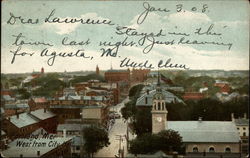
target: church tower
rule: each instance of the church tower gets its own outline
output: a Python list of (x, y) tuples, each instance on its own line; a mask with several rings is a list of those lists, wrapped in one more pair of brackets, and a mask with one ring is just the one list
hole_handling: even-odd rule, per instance
[(153, 103), (151, 112), (152, 114), (152, 133), (157, 133), (163, 130), (167, 129), (167, 115), (168, 111), (167, 110), (165, 101), (165, 97), (162, 92), (161, 85), (160, 87), (159, 71), (158, 74), (158, 81), (156, 89), (156, 93), (153, 97)]
[(96, 69), (96, 74), (99, 75), (100, 71), (99, 73), (99, 68), (97, 64)]

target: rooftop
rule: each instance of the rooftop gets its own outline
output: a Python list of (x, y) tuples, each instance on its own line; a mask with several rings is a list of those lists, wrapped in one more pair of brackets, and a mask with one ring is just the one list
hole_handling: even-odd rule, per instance
[(235, 122), (236, 126), (249, 126), (249, 119), (243, 118), (238, 118), (240, 119), (235, 119)]
[(45, 97), (41, 97), (37, 98), (32, 98), (35, 103), (46, 103), (47, 101)]
[(39, 120), (32, 117), (27, 113), (21, 113), (21, 114), (10, 116), (10, 118), (9, 118), (11, 123), (12, 123), (19, 128), (21, 128), (29, 125), (34, 124), (39, 122)]
[[(52, 139), (46, 139), (44, 138), (34, 139), (20, 138), (15, 140), (9, 144), (10, 149), (9, 147), (8, 149), (3, 151), (2, 154), (6, 157), (18, 157), (21, 155), (24, 157), (40, 157), (50, 151), (58, 147), (56, 146), (58, 145), (48, 145), (51, 140)], [(60, 145), (70, 140), (71, 140), (71, 138), (67, 138), (57, 137), (53, 139), (53, 142), (57, 142)], [(18, 147), (17, 142), (21, 142), (21, 141), (26, 143), (29, 144), (29, 143), (33, 144), (34, 145), (27, 146), (19, 146)], [(34, 142), (36, 142), (40, 144), (40, 146), (36, 145), (35, 147), (34, 144)], [(37, 151), (41, 152), (40, 153), (40, 156), (37, 155)], [(42, 144), (44, 145), (41, 145)]]
[(59, 124), (57, 127), (57, 131), (64, 131), (62, 130), (66, 129), (66, 131), (80, 131), (85, 128), (86, 128), (91, 126), (88, 124)]
[(37, 109), (39, 110), (31, 111), (30, 114), (41, 120), (43, 120), (54, 117), (55, 116), (57, 116), (55, 114), (50, 111), (46, 109), (46, 112), (45, 109)]
[(214, 142), (223, 143), (227, 142), (234, 143), (238, 143), (240, 140), (240, 136), (239, 138), (238, 132), (234, 123), (230, 121), (168, 121), (167, 123), (168, 129), (171, 129), (179, 132), (179, 133), (182, 137), (184, 143), (187, 142)]
[[(156, 90), (155, 89), (148, 92), (148, 93), (146, 92), (144, 93), (137, 99), (136, 106), (152, 106), (153, 102), (153, 97), (156, 93)], [(173, 94), (163, 89), (162, 88), (162, 92), (165, 97), (165, 101), (168, 103), (175, 102), (181, 103), (185, 103), (184, 102)], [(147, 102), (146, 104), (146, 99), (145, 99), (147, 96)]]
[(28, 104), (24, 104), (18, 103), (20, 104), (5, 104), (4, 107), (6, 109), (18, 109), (25, 108), (29, 108), (29, 105)]

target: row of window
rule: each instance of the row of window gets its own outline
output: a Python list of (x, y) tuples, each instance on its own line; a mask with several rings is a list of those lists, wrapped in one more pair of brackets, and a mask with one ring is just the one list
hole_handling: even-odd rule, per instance
[[(244, 128), (243, 126), (243, 130), (246, 130), (245, 126)], [(239, 128), (238, 126), (237, 130), (241, 129)]]
[[(198, 147), (193, 147), (193, 152), (202, 152), (204, 151), (199, 151)], [(213, 147), (209, 147), (208, 152), (215, 152), (215, 148)], [(230, 147), (226, 147), (225, 150), (225, 152), (230, 153), (231, 152), (231, 148)]]

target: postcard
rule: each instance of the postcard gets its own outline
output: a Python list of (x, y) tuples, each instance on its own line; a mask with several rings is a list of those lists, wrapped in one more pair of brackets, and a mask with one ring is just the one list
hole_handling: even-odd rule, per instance
[(248, 112), (249, 100), (249, 2), (245, 0), (204, 1), (200, 0), (180, 1), (175, 0), (163, 1), (157, 1), (82, 0), (69, 1), (63, 0), (2, 0), (1, 42), (1, 156), (6, 157), (184, 157), (188, 158), (197, 157), (248, 157), (249, 116)]

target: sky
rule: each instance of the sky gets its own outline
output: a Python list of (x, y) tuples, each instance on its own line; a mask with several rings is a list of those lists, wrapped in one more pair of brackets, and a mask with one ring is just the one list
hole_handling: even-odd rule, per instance
[[(2, 13), (1, 71), (3, 73), (21, 73), (37, 71), (44, 67), (45, 71), (51, 72), (95, 70), (97, 64), (101, 70), (106, 70), (111, 68), (118, 69), (133, 68), (131, 67), (120, 67), (121, 61), (126, 58), (138, 63), (147, 61), (157, 69), (157, 63), (161, 60), (164, 62), (171, 58), (172, 64), (184, 64), (190, 69), (209, 70), (213, 69), (232, 70), (249, 70), (249, 3), (246, 1), (209, 1), (205, 2), (197, 0), (195, 1), (24, 1), (8, 0), (2, 2)], [(155, 44), (151, 51), (147, 53), (143, 53), (143, 49), (150, 44), (150, 36), (142, 46), (137, 42), (143, 37), (142, 35), (134, 36), (121, 35), (117, 34), (117, 27), (123, 27), (135, 29), (138, 34), (152, 33), (157, 34), (161, 29), (164, 36), (155, 37), (154, 40), (164, 42), (175, 40), (172, 45), (159, 44)], [(101, 24), (97, 25), (89, 25), (78, 23), (46, 23), (45, 19), (48, 15), (55, 9), (53, 18), (58, 17), (61, 19), (69, 18), (104, 20), (111, 20), (114, 25)], [(113, 43), (122, 42), (126, 37), (128, 42), (135, 42), (134, 46), (120, 46), (116, 57), (101, 57), (102, 52), (101, 48), (114, 48), (99, 46), (100, 41), (105, 41)], [(91, 58), (69, 57), (65, 58), (59, 57), (55, 58), (53, 65), (48, 65), (48, 59), (51, 57), (41, 57), (41, 51), (45, 49), (49, 52), (75, 52), (79, 49), (84, 51), (85, 55)], [(13, 44), (19, 34), (25, 37), (19, 38), (26, 42), (33, 42), (37, 41), (45, 43), (49, 43), (54, 46), (42, 45), (31, 45), (23, 44), (20, 48), (19, 52), (34, 53), (32, 56), (28, 55), (17, 55), (12, 63), (14, 52), (20, 47)], [(216, 42), (227, 44), (232, 44), (231, 49), (227, 46), (211, 44), (179, 44), (178, 42), (183, 36), (185, 40), (196, 41)], [(91, 44), (80, 46), (66, 46), (61, 44), (64, 37), (71, 41), (81, 42), (89, 40)], [(143, 22), (138, 24), (137, 20), (148, 7), (152, 8)], [(23, 22), (29, 19), (38, 19), (38, 24), (22, 24), (19, 19), (24, 19)], [(220, 35), (205, 34), (209, 27), (213, 27), (211, 31)], [(199, 27), (204, 34), (200, 35), (194, 33)], [(181, 35), (173, 35), (172, 32), (189, 34), (189, 36)], [(182, 6), (181, 12), (177, 12), (177, 6)], [(11, 15), (17, 17), (14, 24), (14, 19)], [(14, 25), (7, 23), (8, 19)]]

